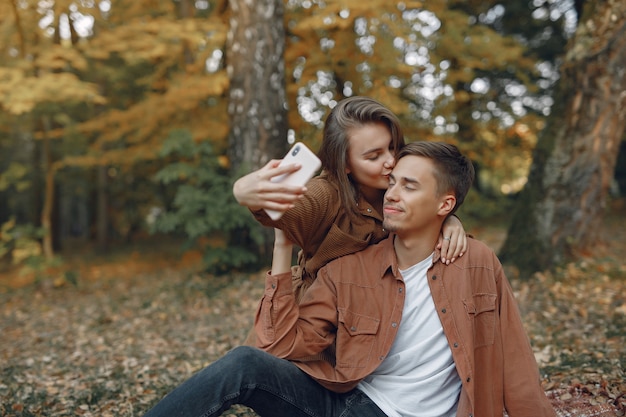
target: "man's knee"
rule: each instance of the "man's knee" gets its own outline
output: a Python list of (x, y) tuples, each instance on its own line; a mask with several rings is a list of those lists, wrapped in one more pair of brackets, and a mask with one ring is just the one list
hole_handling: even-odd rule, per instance
[(260, 368), (262, 369), (268, 367), (272, 361), (279, 360), (272, 355), (257, 348), (249, 346), (238, 346), (227, 353), (226, 357), (229, 357), (229, 362), (235, 364), (239, 367), (251, 371)]

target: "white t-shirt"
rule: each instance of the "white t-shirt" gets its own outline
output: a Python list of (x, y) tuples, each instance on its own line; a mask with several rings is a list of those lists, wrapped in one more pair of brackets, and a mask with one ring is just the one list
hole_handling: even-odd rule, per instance
[(358, 384), (358, 388), (371, 398), (388, 417), (455, 417), (461, 386), (449, 346), (435, 308), (427, 281), (427, 270), (432, 265), (432, 253), (428, 258), (401, 272), (406, 286), (406, 295), (400, 328), (388, 355), (374, 372)]

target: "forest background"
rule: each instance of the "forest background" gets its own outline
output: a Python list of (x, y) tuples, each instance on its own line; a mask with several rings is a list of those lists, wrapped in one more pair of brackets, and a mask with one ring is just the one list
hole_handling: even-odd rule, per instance
[[(350, 95), (371, 95), (392, 109), (401, 119), (408, 140), (440, 140), (455, 144), (471, 157), (478, 172), (477, 181), (459, 215), (470, 233), (493, 224), (504, 230), (497, 251), (519, 285), (532, 286), (536, 279), (567, 281), (573, 273), (558, 273), (574, 264), (577, 272), (586, 255), (606, 243), (602, 234), (605, 217), (624, 215), (623, 194), (626, 189), (626, 71), (626, 5), (624, 1), (516, 0), (506, 1), (335, 1), (77, 0), (9, 0), (0, 3), (0, 272), (15, 281), (26, 280), (36, 292), (44, 288), (78, 289), (89, 280), (84, 268), (98, 256), (118, 256), (120, 252), (153, 256), (154, 247), (183, 259), (194, 253), (194, 275), (201, 272), (210, 298), (240, 274), (253, 274), (267, 266), (271, 238), (232, 197), (232, 182), (241, 175), (283, 154), (296, 139), (317, 150), (324, 118), (337, 101)], [(602, 340), (624, 340), (624, 298), (613, 288), (624, 283), (624, 264), (602, 261), (590, 277), (574, 274), (588, 291), (598, 291), (615, 314)], [(618, 377), (596, 379), (597, 385), (623, 377), (623, 354), (600, 348)], [(45, 410), (18, 399), (6, 408), (21, 413)], [(4, 331), (23, 320), (6, 303)], [(17, 387), (0, 384), (4, 399), (24, 395)], [(73, 411), (98, 403), (99, 398), (85, 397)], [(7, 300), (29, 296), (6, 289)], [(10, 376), (16, 370), (9, 363), (3, 371)], [(110, 313), (95, 321), (107, 325)], [(624, 394), (610, 394), (615, 405)], [(623, 221), (610, 224), (621, 230)]]

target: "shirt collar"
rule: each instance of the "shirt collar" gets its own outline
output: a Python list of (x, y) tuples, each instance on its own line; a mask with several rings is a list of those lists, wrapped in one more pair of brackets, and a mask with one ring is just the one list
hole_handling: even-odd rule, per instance
[[(391, 233), (388, 237), (379, 243), (380, 250), (382, 251), (382, 255), (380, 264), (380, 276), (383, 277), (388, 270), (391, 269), (392, 273), (397, 279), (401, 279), (401, 274), (400, 274), (396, 255), (393, 242), (394, 242), (395, 234)], [(432, 260), (433, 264), (434, 265), (438, 263), (441, 257), (441, 251), (435, 248)]]

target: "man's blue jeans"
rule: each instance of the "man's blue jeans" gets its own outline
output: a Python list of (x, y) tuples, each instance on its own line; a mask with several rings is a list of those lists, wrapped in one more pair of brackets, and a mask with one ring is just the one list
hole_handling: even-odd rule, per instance
[(365, 394), (356, 389), (344, 394), (339, 394), (326, 389), (290, 362), (255, 348), (243, 346), (234, 349), (218, 360), (197, 373), (170, 393), (145, 415), (145, 417), (172, 417), (176, 416), (195, 417), (219, 416), (235, 404), (240, 404), (250, 407), (263, 417), (297, 417), (301, 416), (314, 417), (387, 417)]

